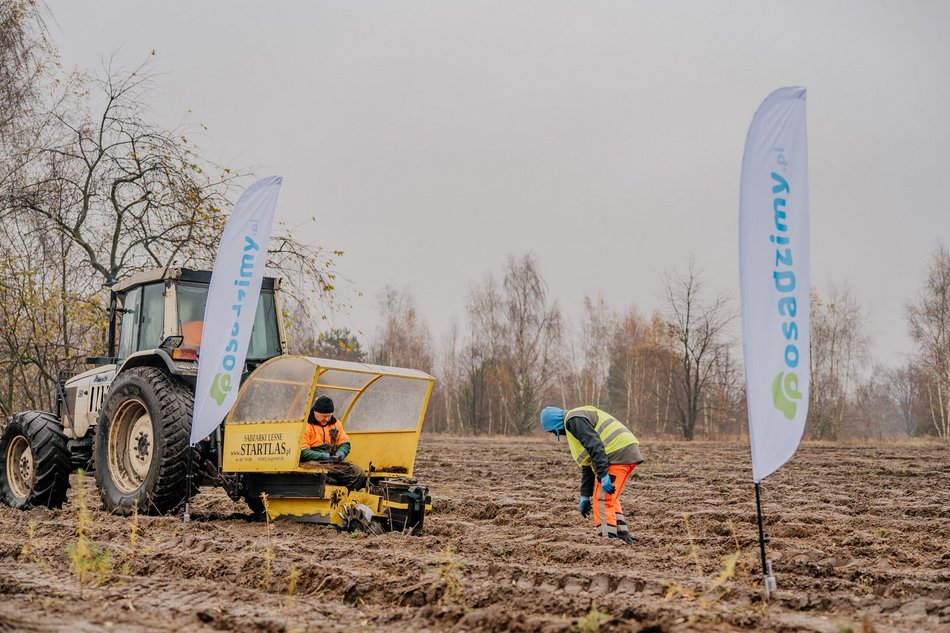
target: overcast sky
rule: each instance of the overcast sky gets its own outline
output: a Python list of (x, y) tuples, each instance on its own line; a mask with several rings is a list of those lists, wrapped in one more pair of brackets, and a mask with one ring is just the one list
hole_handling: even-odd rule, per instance
[(938, 240), (950, 245), (950, 205), (947, 201), (950, 83), (950, 3), (941, 1), (763, 2), (470, 2), (237, 2), (48, 1), (51, 34), (67, 67), (96, 70), (111, 56), (130, 68), (157, 51), (152, 67), (159, 75), (152, 106), (161, 124), (202, 123), (209, 128), (197, 141), (211, 160), (285, 177), (277, 214), (290, 226), (314, 215), (318, 223), (297, 237), (347, 253), (338, 266), (362, 293), (350, 316), (335, 316), (337, 325), (374, 333), (377, 294), (387, 284), (411, 293), (438, 342), (454, 317), (464, 324), (466, 295), (489, 271), (499, 274), (508, 255), (536, 254), (551, 293), (571, 319), (579, 319), (583, 296), (601, 294), (618, 311), (634, 305), (647, 312), (662, 306), (662, 272), (685, 269), (692, 254), (711, 288), (738, 298), (737, 229), (739, 171), (746, 132), (757, 105), (776, 87), (803, 84), (808, 90), (812, 284), (823, 292), (830, 282), (850, 282), (869, 317), (876, 359), (895, 365), (909, 349), (902, 307), (920, 285)]

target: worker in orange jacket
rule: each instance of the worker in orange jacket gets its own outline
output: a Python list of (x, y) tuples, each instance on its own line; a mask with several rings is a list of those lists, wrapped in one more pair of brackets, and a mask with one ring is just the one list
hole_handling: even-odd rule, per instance
[(301, 438), (300, 464), (308, 462), (319, 462), (327, 468), (329, 482), (336, 485), (342, 485), (352, 489), (358, 489), (362, 487), (366, 479), (362, 468), (354, 463), (344, 461), (351, 450), (350, 438), (345, 431), (341, 422), (334, 417), (334, 403), (328, 396), (320, 396), (314, 402)]
[(307, 421), (301, 441), (301, 462), (312, 461), (343, 461), (349, 453), (351, 449), (349, 438), (342, 425), (334, 416), (334, 403), (328, 396), (320, 396), (315, 401)]

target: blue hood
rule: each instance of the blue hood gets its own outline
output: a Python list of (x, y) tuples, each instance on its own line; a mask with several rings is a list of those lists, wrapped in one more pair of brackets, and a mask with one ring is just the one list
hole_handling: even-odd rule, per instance
[(564, 419), (565, 411), (559, 407), (547, 406), (542, 411), (540, 417), (542, 427), (545, 432), (555, 433), (559, 436), (564, 433)]

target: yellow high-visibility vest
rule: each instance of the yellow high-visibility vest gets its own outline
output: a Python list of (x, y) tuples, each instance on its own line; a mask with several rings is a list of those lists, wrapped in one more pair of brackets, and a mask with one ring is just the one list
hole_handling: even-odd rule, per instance
[[(634, 434), (621, 423), (609, 414), (592, 406), (582, 406), (569, 411), (564, 415), (565, 422), (582, 411), (595, 413), (597, 418), (594, 429), (598, 434), (603, 444), (609, 461), (610, 455), (630, 445), (639, 445), (639, 441)], [(567, 430), (566, 435), (572, 456), (579, 466), (583, 467), (590, 464), (590, 455), (578, 439)]]

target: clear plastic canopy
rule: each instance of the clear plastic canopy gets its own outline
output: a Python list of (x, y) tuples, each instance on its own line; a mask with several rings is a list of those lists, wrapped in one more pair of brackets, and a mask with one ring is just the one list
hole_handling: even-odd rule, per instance
[(305, 421), (314, 400), (323, 394), (334, 401), (336, 415), (348, 432), (416, 431), (421, 423), (433, 377), (417, 370), (300, 356), (285, 355), (274, 358), (261, 365), (242, 385), (238, 398), (227, 420), (231, 424)]

